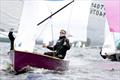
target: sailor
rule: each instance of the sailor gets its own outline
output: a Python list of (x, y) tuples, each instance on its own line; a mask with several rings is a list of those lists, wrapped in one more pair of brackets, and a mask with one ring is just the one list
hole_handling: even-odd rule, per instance
[(8, 35), (10, 42), (11, 47), (10, 50), (14, 50), (14, 42), (15, 38), (13, 34), (13, 30), (15, 29), (11, 28)]
[(53, 47), (45, 45), (42, 46), (45, 47), (55, 52), (46, 52), (43, 54), (56, 57), (62, 59), (64, 59), (66, 55), (67, 50), (71, 49), (70, 48), (69, 38), (68, 40), (66, 37), (66, 31), (62, 29), (61, 31), (60, 29), (60, 36), (57, 42)]
[(7, 63), (8, 67), (7, 65), (7, 69), (10, 73), (13, 72), (14, 72), (13, 65), (13, 63), (14, 59), (13, 61), (14, 49), (14, 42), (15, 38), (13, 33), (14, 29), (12, 28), (11, 28), (8, 35), (10, 42), (10, 52), (9, 50), (8, 54), (10, 58), (10, 61)]

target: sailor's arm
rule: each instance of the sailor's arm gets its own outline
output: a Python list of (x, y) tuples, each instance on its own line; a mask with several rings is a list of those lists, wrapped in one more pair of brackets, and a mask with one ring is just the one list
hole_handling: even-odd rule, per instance
[(47, 48), (54, 51), (55, 50), (54, 47), (49, 46), (44, 44), (43, 47)]

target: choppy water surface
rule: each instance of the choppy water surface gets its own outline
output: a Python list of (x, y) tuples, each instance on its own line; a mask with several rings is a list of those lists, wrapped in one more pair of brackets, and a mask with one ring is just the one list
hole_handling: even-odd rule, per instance
[[(6, 63), (9, 62), (9, 57), (7, 53), (9, 50), (9, 43), (0, 43), (0, 80), (120, 80), (120, 62), (112, 62), (108, 60), (104, 60), (100, 57), (99, 53), (99, 49), (81, 48), (71, 48), (71, 50), (69, 50), (67, 54), (66, 59), (70, 61), (69, 65), (69, 69), (68, 71), (60, 72), (53, 71), (41, 69), (36, 69), (32, 71), (22, 74), (18, 75), (14, 75), (1, 70), (6, 68)], [(35, 50), (38, 52), (43, 50), (45, 49), (40, 49), (42, 48), (38, 45), (37, 45)]]

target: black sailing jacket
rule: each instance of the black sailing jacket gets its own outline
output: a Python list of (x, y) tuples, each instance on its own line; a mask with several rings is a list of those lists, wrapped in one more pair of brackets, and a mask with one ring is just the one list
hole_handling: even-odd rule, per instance
[(62, 58), (63, 60), (65, 56), (68, 49), (69, 51), (70, 47), (70, 44), (68, 39), (64, 36), (61, 37), (60, 36), (55, 46), (52, 47), (48, 46), (46, 47), (51, 50), (56, 51), (57, 55), (56, 53), (56, 57), (58, 55), (62, 55), (63, 57)]
[(15, 37), (14, 39), (13, 32), (11, 30), (8, 35), (8, 36), (10, 40), (11, 46), (10, 50), (14, 50), (14, 43)]
[(12, 41), (14, 41), (15, 37), (14, 39), (13, 32), (10, 31), (8, 35), (9, 39)]

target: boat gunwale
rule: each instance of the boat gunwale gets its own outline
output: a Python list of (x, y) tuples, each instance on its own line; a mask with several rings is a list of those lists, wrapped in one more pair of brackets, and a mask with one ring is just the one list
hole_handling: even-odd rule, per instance
[(61, 60), (66, 62), (70, 62), (67, 60), (65, 60), (54, 57), (42, 54), (38, 53), (39, 52), (35, 52), (31, 53), (33, 52), (24, 51), (14, 50), (14, 53), (19, 52), (27, 53), (30, 54), (34, 54), (39, 56), (43, 56), (57, 60), (58, 60), (62, 61)]

